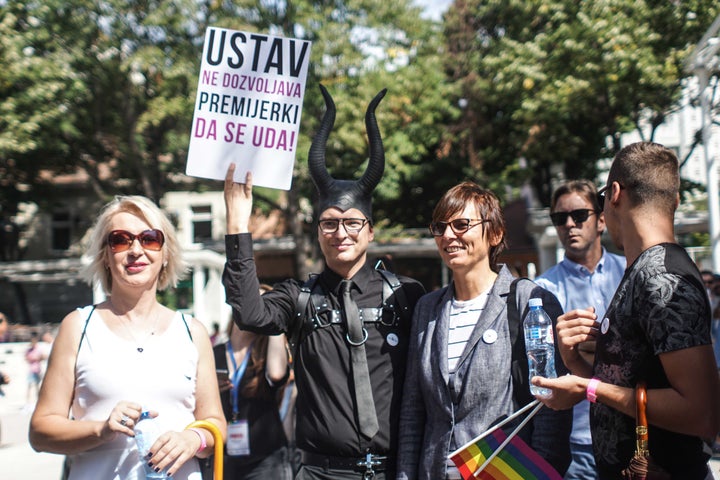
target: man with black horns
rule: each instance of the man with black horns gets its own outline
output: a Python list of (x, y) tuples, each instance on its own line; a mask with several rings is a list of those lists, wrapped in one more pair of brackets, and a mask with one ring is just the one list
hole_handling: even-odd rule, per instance
[(305, 282), (289, 279), (275, 285), (272, 291), (260, 296), (248, 223), (252, 207), (252, 174), (248, 171), (242, 184), (234, 181), (234, 164), (229, 167), (225, 183), (225, 198), (227, 211), (226, 264), (223, 279), (228, 304), (233, 307), (233, 317), (238, 326), (264, 334), (287, 333), (295, 352), (294, 360), (297, 390), (296, 442), (302, 456), (302, 464), (296, 479), (320, 479), (395, 478), (395, 468), (399, 411), (412, 310), (425, 289), (415, 280), (373, 268), (367, 257), (368, 244), (374, 239), (371, 197), (384, 172), (384, 151), (374, 112), (386, 91), (381, 91), (371, 102), (366, 113), (366, 125), (370, 148), (368, 168), (358, 181), (334, 179), (326, 170), (325, 146), (335, 119), (335, 105), (326, 89), (320, 85), (327, 111), (309, 152), (309, 169), (318, 193), (318, 241), (325, 260), (325, 269)]

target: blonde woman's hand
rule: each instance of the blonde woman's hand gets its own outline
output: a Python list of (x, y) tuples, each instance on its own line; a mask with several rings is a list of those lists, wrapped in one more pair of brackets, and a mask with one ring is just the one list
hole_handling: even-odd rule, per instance
[(118, 432), (129, 436), (134, 436), (133, 429), (140, 417), (142, 406), (136, 403), (127, 401), (120, 401), (115, 406), (110, 413), (102, 428), (101, 437), (107, 440), (112, 440)]
[(180, 432), (174, 431), (169, 431), (159, 436), (152, 446), (147, 456), (141, 460), (148, 463), (151, 467), (157, 471), (165, 470), (172, 477), (185, 463), (196, 455), (202, 443), (198, 433), (192, 430), (184, 430)]

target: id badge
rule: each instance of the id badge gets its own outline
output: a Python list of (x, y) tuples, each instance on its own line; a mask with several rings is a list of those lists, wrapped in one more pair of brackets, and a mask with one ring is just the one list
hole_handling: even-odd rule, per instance
[(250, 454), (249, 431), (248, 421), (245, 418), (237, 421), (233, 422), (228, 425), (227, 442), (226, 446), (228, 455), (233, 456), (241, 456)]

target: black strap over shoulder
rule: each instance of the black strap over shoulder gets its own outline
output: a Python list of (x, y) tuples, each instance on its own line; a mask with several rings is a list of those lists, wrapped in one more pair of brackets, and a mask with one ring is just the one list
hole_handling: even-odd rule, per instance
[(529, 370), (525, 348), (524, 332), (522, 328), (522, 313), (519, 309), (517, 295), (517, 285), (520, 281), (529, 279), (523, 277), (512, 280), (507, 298), (507, 314), (509, 331), (512, 348), (512, 363), (511, 370), (513, 385), (513, 394), (516, 408), (521, 407), (531, 402), (534, 398), (530, 392), (529, 387)]
[(317, 274), (312, 274), (309, 278), (301, 287), (296, 306), (295, 318), (292, 323), (292, 327), (288, 332), (288, 342), (292, 351), (293, 358), (296, 358), (297, 348), (300, 342), (312, 331), (310, 319), (316, 315), (315, 302), (309, 302), (318, 277)]
[(401, 318), (408, 319), (410, 312), (409, 305), (404, 290), (401, 288), (402, 284), (394, 273), (381, 269), (376, 270), (382, 275), (385, 281), (383, 288), (383, 308), (391, 310), (395, 313), (400, 315)]
[[(289, 343), (293, 351), (293, 356), (296, 357), (297, 347), (315, 329), (343, 323), (341, 312), (328, 304), (327, 294), (322, 287), (318, 287), (318, 275), (314, 274), (301, 286), (296, 305), (295, 320), (292, 327), (288, 332)], [(400, 319), (409, 319), (410, 309), (401, 283), (395, 274), (387, 270), (377, 269), (383, 278), (382, 305), (378, 308), (359, 308), (361, 320), (368, 323), (381, 323), (387, 326), (396, 325)]]

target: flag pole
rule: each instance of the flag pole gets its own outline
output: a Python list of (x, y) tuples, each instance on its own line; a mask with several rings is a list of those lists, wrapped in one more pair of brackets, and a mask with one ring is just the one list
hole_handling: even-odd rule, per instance
[(473, 478), (476, 478), (476, 475), (483, 471), (486, 466), (494, 459), (517, 434), (528, 422), (539, 410), (544, 405), (540, 402), (532, 411), (512, 432), (500, 445), (485, 461), (473, 474)]
[[(451, 458), (459, 452), (474, 444), (493, 432), (527, 411), (531, 408), (535, 406), (540, 403), (539, 400), (536, 399), (531, 402), (513, 414), (497, 424), (493, 426), (470, 441), (464, 445), (448, 455), (448, 458)], [(535, 414), (533, 413), (531, 416)], [(525, 423), (521, 424), (524, 425)]]

